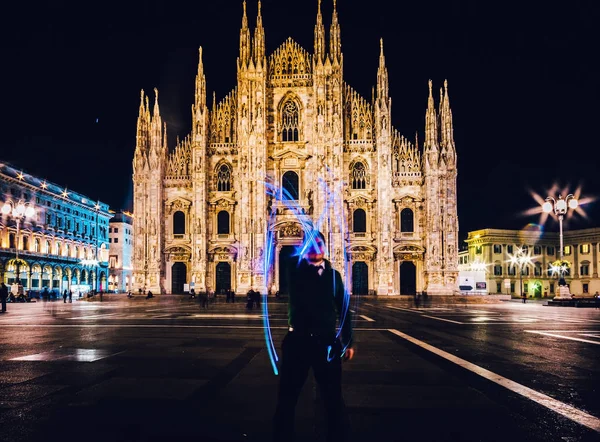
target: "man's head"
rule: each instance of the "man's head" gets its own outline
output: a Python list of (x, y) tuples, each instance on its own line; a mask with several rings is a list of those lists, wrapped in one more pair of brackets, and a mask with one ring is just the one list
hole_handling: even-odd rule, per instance
[(313, 231), (312, 239), (308, 245), (306, 257), (309, 262), (319, 262), (324, 259), (325, 249), (325, 238), (323, 234), (319, 231)]

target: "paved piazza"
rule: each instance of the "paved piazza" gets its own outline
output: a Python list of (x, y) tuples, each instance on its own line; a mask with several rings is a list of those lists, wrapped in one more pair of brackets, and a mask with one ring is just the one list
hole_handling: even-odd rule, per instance
[[(0, 440), (7, 441), (269, 441), (278, 379), (272, 371), (264, 343), (262, 310), (247, 311), (243, 302), (228, 305), (220, 300), (205, 310), (187, 297), (164, 296), (150, 300), (112, 295), (102, 301), (87, 301), (8, 304), (8, 313), (0, 316), (1, 343), (0, 350)], [(600, 310), (550, 307), (535, 303), (508, 302), (500, 304), (430, 304), (417, 308), (409, 301), (363, 298), (356, 307), (355, 333), (357, 352), (355, 360), (344, 365), (344, 390), (355, 441), (600, 441)], [(309, 378), (297, 407), (298, 441), (324, 441), (323, 408), (314, 380)], [(285, 303), (269, 303), (270, 319), (277, 348), (286, 330)]]

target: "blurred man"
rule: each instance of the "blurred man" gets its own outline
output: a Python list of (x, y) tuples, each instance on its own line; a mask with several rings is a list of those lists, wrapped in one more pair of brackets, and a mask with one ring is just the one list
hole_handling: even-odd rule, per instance
[[(282, 343), (282, 364), (277, 406), (274, 418), (274, 441), (279, 442), (289, 442), (293, 440), (296, 403), (311, 367), (321, 392), (325, 405), (328, 429), (327, 441), (343, 441), (348, 439), (349, 427), (341, 387), (342, 360), (352, 360), (355, 350), (351, 347), (352, 335), (350, 312), (344, 302), (345, 291), (340, 273), (332, 268), (330, 262), (324, 259), (325, 247), (325, 238), (319, 231), (306, 232), (311, 237), (307, 253), (292, 273), (289, 286), (288, 315), (289, 330)], [(338, 317), (342, 325), (341, 342), (336, 335), (336, 321)]]

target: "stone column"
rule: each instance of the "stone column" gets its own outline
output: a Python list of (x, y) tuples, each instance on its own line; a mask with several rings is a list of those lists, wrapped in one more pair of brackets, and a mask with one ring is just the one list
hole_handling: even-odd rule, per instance
[(594, 278), (598, 278), (598, 259), (597, 252), (598, 246), (597, 248), (598, 243), (593, 243), (591, 244), (592, 248), (592, 255), (593, 257), (592, 262), (593, 260), (592, 267), (593, 265), (592, 272), (592, 277)]
[(579, 259), (578, 261), (579, 245), (577, 244), (573, 244), (572, 247), (573, 247), (574, 259), (574, 263), (573, 267), (572, 278), (575, 279), (579, 278)]

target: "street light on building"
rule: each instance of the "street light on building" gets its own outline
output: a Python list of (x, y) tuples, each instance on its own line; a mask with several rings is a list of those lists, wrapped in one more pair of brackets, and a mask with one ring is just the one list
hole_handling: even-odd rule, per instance
[(514, 255), (510, 256), (510, 264), (513, 266), (518, 266), (519, 270), (520, 288), (520, 294), (522, 297), (524, 293), (522, 280), (523, 272), (523, 268), (527, 266), (531, 265), (531, 258), (528, 252), (526, 252), (522, 247), (518, 247), (515, 252)]
[(20, 276), (21, 260), (19, 259), (20, 237), (20, 232), (21, 222), (26, 219), (35, 217), (36, 212), (34, 206), (28, 202), (24, 202), (21, 200), (16, 203), (8, 199), (2, 206), (2, 213), (5, 215), (11, 215), (16, 221), (15, 264), (15, 276), (16, 282), (19, 286), (21, 281)]
[(550, 196), (546, 198), (545, 202), (542, 206), (542, 208), (545, 213), (553, 213), (559, 219), (559, 251), (560, 263), (558, 267), (559, 273), (559, 293), (558, 298), (563, 298), (570, 299), (570, 294), (564, 278), (566, 266), (562, 264), (564, 260), (563, 231), (563, 220), (569, 209), (576, 209), (578, 206), (578, 199), (572, 194), (568, 194), (565, 199), (560, 194), (557, 199)]

